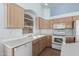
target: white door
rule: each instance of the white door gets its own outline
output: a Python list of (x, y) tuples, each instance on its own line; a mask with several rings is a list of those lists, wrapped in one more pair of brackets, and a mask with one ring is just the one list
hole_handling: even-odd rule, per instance
[(75, 27), (76, 25), (76, 41), (79, 41), (79, 20), (76, 20)]
[(14, 49), (14, 56), (32, 56), (32, 42), (25, 44)]

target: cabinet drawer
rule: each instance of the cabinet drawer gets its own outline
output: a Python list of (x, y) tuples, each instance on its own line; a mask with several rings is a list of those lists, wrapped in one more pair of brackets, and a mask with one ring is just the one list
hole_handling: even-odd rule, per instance
[(66, 43), (75, 43), (75, 37), (66, 37)]

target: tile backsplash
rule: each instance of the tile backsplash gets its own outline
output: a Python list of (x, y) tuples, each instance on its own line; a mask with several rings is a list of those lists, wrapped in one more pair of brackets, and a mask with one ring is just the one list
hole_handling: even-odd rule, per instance
[[(56, 32), (54, 33), (59, 32), (59, 30), (55, 31), (57, 30), (53, 31), (52, 29), (39, 29), (38, 33), (41, 34), (49, 35), (52, 34), (53, 36), (53, 32)], [(67, 29), (63, 30), (65, 33), (65, 35), (70, 36), (75, 35), (74, 32), (76, 32), (72, 30), (74, 29)], [(61, 31), (62, 31), (62, 30), (61, 29)]]
[(52, 34), (52, 29), (40, 29), (40, 34), (44, 34), (48, 35)]
[(71, 36), (73, 35), (73, 29), (66, 29), (65, 32), (68, 37), (68, 35)]

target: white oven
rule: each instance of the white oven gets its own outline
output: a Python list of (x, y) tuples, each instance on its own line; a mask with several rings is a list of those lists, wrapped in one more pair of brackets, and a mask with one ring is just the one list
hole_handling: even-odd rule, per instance
[(62, 45), (65, 41), (65, 34), (66, 36), (65, 31), (65, 24), (60, 24), (62, 23), (58, 24), (54, 24), (52, 30), (53, 30), (52, 43), (52, 48), (54, 48), (60, 50), (61, 50), (61, 47)]
[(65, 37), (63, 36), (52, 36), (52, 48), (54, 48), (60, 50), (61, 50), (61, 47), (64, 42), (65, 44)]
[(52, 36), (52, 43), (57, 43), (61, 44), (65, 42), (65, 36)]

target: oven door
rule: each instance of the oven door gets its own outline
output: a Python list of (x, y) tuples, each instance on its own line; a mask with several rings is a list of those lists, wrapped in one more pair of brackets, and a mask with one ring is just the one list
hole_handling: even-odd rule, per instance
[(65, 37), (59, 36), (52, 36), (52, 43), (61, 44), (64, 42), (65, 42)]
[(52, 40), (52, 48), (56, 49), (61, 50), (61, 48), (63, 41), (64, 38), (60, 36), (51, 36), (53, 37)]
[(58, 43), (62, 43), (63, 42), (63, 38), (54, 38), (54, 42)]

